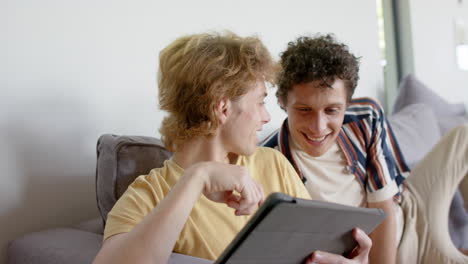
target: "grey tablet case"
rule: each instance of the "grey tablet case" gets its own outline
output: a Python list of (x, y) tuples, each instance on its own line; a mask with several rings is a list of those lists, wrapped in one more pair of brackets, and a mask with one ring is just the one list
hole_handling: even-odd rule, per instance
[(325, 251), (342, 255), (348, 253), (357, 245), (352, 235), (352, 229), (357, 226), (368, 234), (374, 230), (382, 221), (385, 217), (384, 211), (380, 209), (359, 208), (332, 203), (295, 198), (281, 193), (272, 193), (239, 233), (216, 261), (215, 264), (302, 264), (314, 250)]

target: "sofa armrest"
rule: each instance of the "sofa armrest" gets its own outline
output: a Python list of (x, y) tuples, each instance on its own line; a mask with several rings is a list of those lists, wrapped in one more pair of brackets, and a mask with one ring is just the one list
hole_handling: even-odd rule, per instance
[(102, 243), (102, 235), (75, 229), (67, 228), (57, 228), (29, 234), (11, 241), (8, 247), (8, 264), (57, 264), (62, 263), (75, 264), (92, 263), (100, 248)]

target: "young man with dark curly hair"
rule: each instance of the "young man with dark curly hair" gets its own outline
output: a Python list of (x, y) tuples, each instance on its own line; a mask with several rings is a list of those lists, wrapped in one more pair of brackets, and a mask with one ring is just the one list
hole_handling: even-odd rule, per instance
[(440, 141), (434, 148), (414, 169), (408, 178), (410, 171), (401, 152), (396, 139), (379, 103), (371, 98), (352, 98), (359, 78), (359, 61), (344, 44), (337, 42), (332, 35), (301, 37), (290, 43), (281, 56), (282, 71), (279, 76), (277, 96), (280, 105), (289, 115), (279, 130), (265, 141), (264, 145), (277, 148), (287, 157), (301, 178), (312, 198), (361, 207), (380, 208), (386, 212), (387, 218), (371, 235), (373, 245), (370, 254), (370, 263), (468, 263), (468, 258), (456, 249), (450, 239), (448, 231), (448, 211), (451, 199), (459, 183), (467, 205), (468, 189), (468, 148), (468, 125), (456, 128)]

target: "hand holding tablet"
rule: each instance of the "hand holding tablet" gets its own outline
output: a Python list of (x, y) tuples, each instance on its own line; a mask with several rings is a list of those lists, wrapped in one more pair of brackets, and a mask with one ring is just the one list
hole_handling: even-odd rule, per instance
[(248, 264), (252, 263), (261, 264), (301, 264), (305, 262), (313, 251), (327, 252), (342, 255), (351, 253), (357, 244), (351, 233), (356, 226), (369, 235), (385, 218), (383, 210), (347, 206), (328, 202), (300, 199), (280, 193), (272, 193), (216, 261), (215, 264)]

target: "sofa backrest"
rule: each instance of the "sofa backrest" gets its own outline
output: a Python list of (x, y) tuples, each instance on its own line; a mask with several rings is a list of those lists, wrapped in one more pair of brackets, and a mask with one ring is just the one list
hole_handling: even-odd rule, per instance
[(96, 186), (97, 205), (105, 226), (107, 215), (121, 195), (125, 192), (129, 184), (133, 182), (135, 178), (141, 175), (148, 174), (151, 169), (162, 167), (164, 161), (171, 157), (172, 153), (164, 148), (161, 141), (155, 138), (139, 136), (121, 136), (108, 134), (104, 134), (99, 139), (97, 145)]

